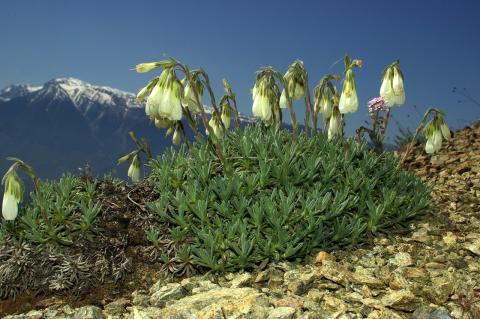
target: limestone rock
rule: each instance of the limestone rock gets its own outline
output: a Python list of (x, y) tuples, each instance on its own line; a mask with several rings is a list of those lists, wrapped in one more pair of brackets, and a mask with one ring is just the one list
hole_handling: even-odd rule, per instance
[(75, 319), (103, 319), (104, 317), (101, 309), (95, 306), (84, 306), (86, 307), (79, 308), (75, 313), (73, 317)]
[(408, 290), (399, 290), (397, 291), (392, 291), (388, 293), (383, 297), (381, 301), (384, 306), (397, 310), (409, 311), (413, 311), (417, 309), (421, 304), (421, 299), (417, 297), (411, 292)]
[(150, 303), (152, 306), (163, 307), (165, 306), (166, 302), (173, 300), (177, 300), (185, 295), (185, 291), (182, 286), (178, 283), (171, 283), (162, 287), (157, 291), (151, 295), (150, 299)]

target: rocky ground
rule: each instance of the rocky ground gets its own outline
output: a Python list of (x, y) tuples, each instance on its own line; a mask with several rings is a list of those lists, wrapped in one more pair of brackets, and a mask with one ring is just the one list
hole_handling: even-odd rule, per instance
[(387, 319), (403, 318), (408, 319), (480, 319), (480, 121), (458, 132), (452, 140), (444, 144), (441, 151), (433, 156), (427, 156), (420, 145), (415, 147), (405, 164), (419, 176), (433, 185), (434, 207), (430, 213), (411, 224), (411, 231), (406, 234), (390, 233), (375, 237), (370, 244), (351, 250), (328, 252), (319, 252), (303, 263), (290, 263), (272, 264), (252, 272), (229, 274), (218, 276), (211, 275), (195, 276), (176, 282), (171, 279), (160, 279), (148, 289), (134, 291), (131, 295), (111, 302), (106, 300), (94, 306), (73, 308), (53, 297), (43, 302), (44, 309), (34, 310), (24, 314), (5, 317), (10, 319), (31, 318), (134, 318), (256, 318), (284, 319), (291, 318), (317, 318), (348, 319), (352, 318)]

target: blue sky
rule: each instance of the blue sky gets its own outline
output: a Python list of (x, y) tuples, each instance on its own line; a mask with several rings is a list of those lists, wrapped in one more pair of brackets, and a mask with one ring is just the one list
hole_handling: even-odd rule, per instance
[[(447, 122), (454, 128), (459, 128), (480, 117), (480, 108), (472, 103), (457, 103), (459, 97), (451, 92), (454, 86), (467, 88), (475, 98), (480, 99), (480, 83), (478, 76), (480, 69), (480, 1), (404, 0), (400, 1), (191, 1), (41, 1), (5, 0), (0, 3), (0, 88), (12, 83), (41, 84), (52, 78), (66, 76), (75, 77), (94, 84), (107, 85), (136, 93), (153, 74), (138, 74), (129, 70), (137, 63), (162, 59), (164, 53), (170, 54), (193, 68), (202, 67), (208, 72), (218, 95), (222, 95), (221, 79), (227, 77), (237, 95), (241, 113), (251, 114), (251, 99), (249, 92), (254, 80), (254, 72), (263, 66), (271, 65), (283, 73), (295, 58), (303, 60), (310, 75), (310, 85), (312, 89), (325, 73), (342, 74), (342, 62), (330, 69), (331, 65), (346, 53), (365, 62), (363, 68), (356, 71), (360, 108), (359, 113), (347, 116), (347, 132), (352, 133), (367, 117), (367, 101), (378, 94), (382, 69), (396, 59), (400, 59), (405, 78), (407, 101), (403, 107), (394, 109), (393, 116), (405, 126), (414, 129), (420, 119), (420, 114), (429, 106), (435, 106), (445, 111)], [(303, 119), (303, 106), (297, 104), (298, 118)]]

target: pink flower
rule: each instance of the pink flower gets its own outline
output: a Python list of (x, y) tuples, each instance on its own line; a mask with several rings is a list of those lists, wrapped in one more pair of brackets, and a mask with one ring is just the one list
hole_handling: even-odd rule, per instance
[(374, 98), (368, 102), (369, 114), (369, 115), (373, 115), (374, 113), (387, 110), (387, 106), (385, 104), (385, 100), (381, 97), (376, 97)]

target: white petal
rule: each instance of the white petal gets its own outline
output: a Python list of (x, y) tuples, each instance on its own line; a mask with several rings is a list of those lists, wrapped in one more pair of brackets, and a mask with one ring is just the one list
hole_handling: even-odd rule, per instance
[(440, 130), (436, 130), (434, 134), (433, 143), (435, 152), (441, 149), (442, 139), (442, 134)]
[(158, 116), (158, 110), (164, 95), (164, 91), (163, 88), (158, 85), (156, 85), (147, 99), (146, 108), (146, 113), (149, 117), (153, 118)]
[(400, 94), (404, 91), (404, 87), (403, 80), (400, 75), (400, 74), (397, 69), (398, 68), (394, 68), (394, 72), (392, 84), (393, 88), (395, 94)]
[(265, 96), (263, 100), (262, 107), (262, 117), (263, 121), (268, 122), (270, 121), (272, 116), (272, 112), (271, 107), (269, 102), (268, 97)]
[(356, 112), (358, 109), (358, 98), (355, 91), (351, 90), (350, 93), (347, 89), (347, 92), (343, 91), (341, 95), (339, 105), (339, 109), (342, 114)]
[(17, 217), (18, 211), (18, 204), (16, 199), (14, 195), (9, 192), (5, 192), (4, 195), (2, 205), (2, 214), (5, 220), (13, 220)]
[(282, 90), (282, 91), (279, 104), (280, 104), (280, 108), (286, 108), (288, 107), (286, 95), (285, 90)]
[(255, 96), (252, 107), (252, 112), (255, 117), (262, 117), (262, 113), (261, 109), (260, 100), (261, 100), (260, 95), (255, 95)]
[(399, 106), (404, 104), (405, 102), (405, 94), (404, 92), (400, 93), (402, 94), (394, 95), (392, 100), (394, 101), (394, 104), (399, 105)]
[(429, 137), (426, 142), (425, 147), (425, 149), (426, 153), (430, 154), (434, 153), (434, 150), (433, 137)]

